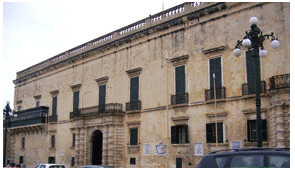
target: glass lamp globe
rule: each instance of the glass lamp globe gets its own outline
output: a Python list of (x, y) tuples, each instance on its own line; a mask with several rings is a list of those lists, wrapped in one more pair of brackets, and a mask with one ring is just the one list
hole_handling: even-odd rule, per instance
[(241, 50), (238, 48), (236, 48), (236, 50), (235, 48), (233, 52), (234, 56), (239, 57), (241, 54)]
[(271, 42), (271, 46), (273, 49), (277, 49), (280, 45), (279, 41), (278, 40), (274, 40)]
[(266, 58), (268, 53), (267, 52), (266, 50), (261, 50), (260, 53), (260, 57), (262, 58)]
[(251, 45), (251, 40), (249, 39), (244, 39), (242, 42), (242, 46), (246, 48), (249, 48)]
[(257, 25), (258, 21), (259, 20), (255, 17), (251, 17), (249, 22), (250, 22), (251, 25), (255, 25), (253, 24)]

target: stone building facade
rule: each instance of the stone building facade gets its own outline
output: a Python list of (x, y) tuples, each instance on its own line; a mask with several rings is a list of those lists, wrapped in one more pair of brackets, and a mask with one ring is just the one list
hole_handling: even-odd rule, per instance
[[(250, 28), (249, 20), (253, 15), (259, 19), (258, 26), (264, 33), (274, 32), (280, 41), (281, 47), (273, 50), (270, 46), (270, 40), (265, 40), (264, 45), (269, 57), (261, 59), (261, 107), (263, 146), (270, 147), (290, 148), (290, 3), (277, 3), (259, 2), (245, 3), (237, 2), (219, 3), (184, 3), (136, 22), (64, 52), (17, 73), (17, 77), (14, 81), (15, 87), (14, 108), (18, 108), (18, 117), (9, 119), (10, 151), (8, 157), (15, 162), (25, 164), (29, 167), (33, 167), (37, 164), (51, 162), (64, 164), (68, 167), (77, 167), (92, 164), (100, 164), (118, 167), (196, 167), (202, 156), (217, 149), (227, 149), (239, 147), (256, 147), (256, 128), (255, 95), (252, 87), (249, 57), (245, 49), (240, 58), (232, 55), (237, 40), (241, 40)], [(216, 97), (216, 106), (213, 91), (213, 73), (215, 73)]]

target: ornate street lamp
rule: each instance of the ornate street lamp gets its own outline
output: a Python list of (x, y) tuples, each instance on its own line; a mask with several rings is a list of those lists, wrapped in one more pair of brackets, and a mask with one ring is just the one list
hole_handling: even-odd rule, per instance
[(7, 135), (8, 121), (10, 117), (17, 117), (17, 115), (12, 113), (12, 111), (9, 104), (11, 102), (7, 101), (6, 104), (7, 102), (5, 109), (3, 109), (3, 113), (5, 117), (5, 130), (4, 143), (4, 147), (3, 162), (3, 167), (7, 166), (6, 165), (6, 147), (7, 139)]
[[(264, 59), (267, 55), (267, 51), (263, 49), (265, 48), (263, 46), (263, 42), (265, 38), (269, 39), (270, 36), (271, 38), (271, 47), (275, 49), (277, 49), (280, 45), (279, 41), (274, 37), (274, 33), (262, 35), (263, 34), (257, 26), (258, 20), (255, 16), (250, 19), (251, 28), (249, 34), (246, 30), (246, 35), (243, 39), (242, 41), (238, 40), (234, 50), (233, 54), (237, 57), (241, 55), (240, 45), (241, 47), (241, 45), (249, 51), (252, 56), (254, 74), (255, 78), (254, 82), (255, 82), (256, 105), (256, 113), (257, 121), (256, 125), (257, 131), (256, 129), (257, 135), (257, 147), (262, 147), (262, 135), (261, 131), (262, 127), (261, 122), (261, 112), (260, 114), (261, 109), (260, 88), (261, 84), (260, 83), (261, 79), (260, 66), (260, 61), (259, 56)], [(261, 49), (260, 54), (259, 52), (259, 48)]]

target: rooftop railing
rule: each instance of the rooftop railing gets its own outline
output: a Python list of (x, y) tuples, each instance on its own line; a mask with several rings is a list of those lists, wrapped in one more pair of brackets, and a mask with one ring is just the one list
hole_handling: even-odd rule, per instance
[(195, 11), (202, 10), (210, 6), (215, 6), (220, 9), (220, 3), (197, 3), (195, 2), (191, 3), (187, 2), (189, 3), (184, 3), (163, 11), (139, 21), (122, 28), (90, 41), (64, 52), (26, 69), (17, 73), (17, 79), (13, 81), (16, 83), (21, 82), (25, 80), (30, 77), (33, 77), (41, 73), (35, 73), (38, 72), (45, 72), (50, 69), (46, 68), (52, 67), (56, 67), (57, 63), (66, 62), (80, 55), (101, 47), (103, 47), (108, 44), (129, 36), (134, 33), (141, 32), (139, 31), (145, 30), (168, 21), (169, 19), (180, 18), (185, 15)]

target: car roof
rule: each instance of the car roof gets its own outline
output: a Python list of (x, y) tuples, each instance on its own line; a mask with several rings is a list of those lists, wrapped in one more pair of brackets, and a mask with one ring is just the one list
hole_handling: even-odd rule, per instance
[(227, 149), (214, 151), (209, 153), (208, 156), (211, 155), (231, 155), (236, 154), (234, 155), (241, 154), (247, 154), (260, 153), (277, 154), (277, 153), (290, 155), (290, 152), (287, 151), (283, 149), (279, 148), (241, 148), (239, 149)]

